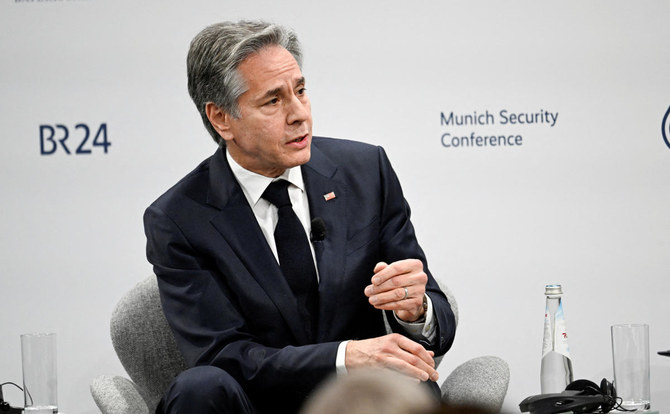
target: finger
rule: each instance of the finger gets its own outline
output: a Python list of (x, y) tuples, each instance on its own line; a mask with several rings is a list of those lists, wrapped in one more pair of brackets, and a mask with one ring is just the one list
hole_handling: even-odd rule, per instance
[(385, 282), (391, 278), (399, 274), (403, 273), (404, 266), (399, 262), (394, 262), (390, 264), (386, 264), (380, 261), (375, 267), (373, 276), (371, 280), (373, 285), (379, 285)]
[(419, 357), (396, 346), (395, 351), (384, 353), (380, 355), (376, 358), (378, 365), (395, 370), (404, 374), (422, 381), (427, 381), (431, 379), (437, 379), (438, 375), (433, 366)]
[(409, 310), (423, 305), (423, 297), (425, 293), (425, 287), (421, 286), (407, 286), (380, 293), (372, 293), (373, 289), (369, 287), (366, 289), (365, 293), (369, 298), (369, 303), (375, 307), (382, 306), (391, 306), (395, 309)]
[(379, 304), (393, 303), (402, 301), (410, 298), (410, 290), (413, 287), (400, 287), (378, 293), (374, 293), (375, 289), (368, 287), (365, 292), (370, 291), (373, 293), (369, 295), (370, 303), (374, 305)]
[(376, 271), (372, 278), (372, 284), (378, 286), (400, 275), (416, 273), (423, 273), (423, 266), (422, 262), (416, 259), (406, 259), (404, 260), (397, 261), (383, 267), (378, 271)]
[(433, 369), (435, 366), (434, 360), (431, 354), (432, 351), (428, 351), (420, 344), (402, 335), (396, 334), (397, 337), (399, 337), (398, 344), (399, 348), (408, 353), (417, 357)]
[(385, 367), (393, 370), (420, 381), (427, 381), (437, 377), (429, 367), (422, 367), (416, 366), (406, 360), (406, 359), (397, 357), (389, 354), (385, 359), (382, 364)]
[(426, 374), (427, 375), (422, 375), (421, 379), (425, 381), (429, 379), (436, 381), (439, 376), (435, 368), (435, 363), (432, 354), (419, 344), (404, 337), (404, 341), (399, 344), (401, 350), (406, 353), (400, 357), (406, 362), (413, 367)]
[(388, 264), (384, 262), (378, 262), (375, 266), (373, 270), (373, 273), (377, 273), (384, 269), (384, 268), (388, 266)]
[[(423, 309), (423, 305), (422, 300), (414, 299), (399, 302), (381, 303), (373, 303), (370, 300), (370, 305), (379, 310), (389, 311), (393, 311), (402, 319), (408, 322), (412, 322), (420, 318), (422, 314), (421, 311)], [(403, 312), (407, 312), (411, 315), (404, 317)], [(412, 315), (415, 316), (413, 319)], [(405, 319), (410, 318), (412, 319)]]
[(416, 295), (422, 295), (425, 291), (425, 287), (428, 281), (427, 276), (424, 272), (419, 272), (417, 273), (401, 274), (391, 278), (380, 284), (372, 284), (366, 287), (366, 293), (369, 297), (374, 294), (391, 291), (395, 289), (407, 287), (416, 286), (412, 293)]

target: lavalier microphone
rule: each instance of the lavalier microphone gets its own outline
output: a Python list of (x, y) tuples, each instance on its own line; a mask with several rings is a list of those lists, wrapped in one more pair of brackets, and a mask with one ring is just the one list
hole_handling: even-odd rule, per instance
[(316, 217), (311, 220), (311, 231), (310, 240), (312, 243), (319, 242), (323, 241), (326, 236), (326, 225), (324, 221), (321, 217)]

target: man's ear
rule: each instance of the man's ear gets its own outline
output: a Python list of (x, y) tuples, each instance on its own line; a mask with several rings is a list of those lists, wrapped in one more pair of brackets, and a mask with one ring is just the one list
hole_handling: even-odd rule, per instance
[(224, 140), (231, 140), (233, 137), (230, 123), (232, 116), (226, 112), (221, 108), (212, 102), (207, 102), (205, 107), (205, 111), (208, 118), (213, 127)]

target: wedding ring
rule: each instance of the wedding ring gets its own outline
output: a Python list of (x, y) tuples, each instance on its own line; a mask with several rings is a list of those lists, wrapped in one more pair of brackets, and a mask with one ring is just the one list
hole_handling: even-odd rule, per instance
[(407, 299), (408, 297), (408, 289), (406, 286), (404, 289), (405, 294), (403, 300)]

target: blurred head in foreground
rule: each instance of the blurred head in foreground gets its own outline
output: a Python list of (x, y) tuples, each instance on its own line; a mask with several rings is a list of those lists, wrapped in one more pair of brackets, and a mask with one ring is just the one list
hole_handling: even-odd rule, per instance
[(390, 370), (355, 370), (346, 375), (332, 378), (319, 387), (301, 410), (300, 414), (492, 414), (491, 412), (472, 406), (453, 405), (440, 401), (431, 393), (427, 387), (410, 378)]
[(405, 414), (429, 412), (439, 406), (439, 401), (429, 392), (428, 388), (407, 377), (392, 371), (384, 370), (357, 370), (325, 382), (306, 403), (300, 414)]

